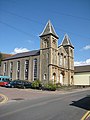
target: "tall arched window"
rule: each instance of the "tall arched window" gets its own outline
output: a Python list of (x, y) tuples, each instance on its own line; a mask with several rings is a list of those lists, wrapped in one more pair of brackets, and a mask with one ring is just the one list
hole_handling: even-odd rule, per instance
[(59, 65), (62, 66), (63, 60), (63, 53), (61, 53), (59, 57)]
[(45, 41), (44, 39), (42, 44), (43, 48), (47, 48), (48, 46), (48, 42), (46, 38)]
[(10, 65), (10, 78), (12, 79), (13, 67), (13, 62), (11, 62)]
[(37, 80), (37, 60), (36, 57), (33, 61), (33, 80)]
[(64, 67), (66, 67), (66, 56), (64, 56)]
[(54, 55), (55, 61), (54, 63), (57, 64), (57, 52), (55, 50), (55, 57)]
[(26, 60), (25, 63), (25, 80), (28, 80), (28, 76), (29, 66), (29, 60)]
[(17, 64), (17, 79), (20, 79), (20, 61), (18, 61)]
[(6, 61), (4, 64), (4, 69), (3, 72), (4, 70), (4, 75), (6, 75)]

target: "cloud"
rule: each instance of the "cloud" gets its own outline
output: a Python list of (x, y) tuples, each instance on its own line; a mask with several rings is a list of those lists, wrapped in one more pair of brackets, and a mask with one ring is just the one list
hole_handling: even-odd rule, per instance
[(78, 66), (85, 65), (90, 65), (90, 59), (88, 59), (84, 61), (76, 61), (74, 62), (74, 66)]
[(13, 52), (10, 54), (15, 54), (25, 52), (27, 52), (30, 51), (26, 48), (15, 48)]
[(90, 45), (85, 45), (87, 46), (83, 47), (83, 50), (89, 50), (90, 49)]

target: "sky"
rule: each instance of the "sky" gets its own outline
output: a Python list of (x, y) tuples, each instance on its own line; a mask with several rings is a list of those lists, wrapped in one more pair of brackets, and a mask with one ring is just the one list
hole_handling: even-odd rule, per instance
[(83, 65), (90, 64), (90, 0), (0, 0), (0, 52), (5, 53), (11, 54), (15, 54), (21, 52), (27, 52), (25, 51), (40, 49), (40, 38), (39, 36), (42, 32), (48, 20), (50, 20), (58, 36), (59, 36), (58, 45), (60, 45), (62, 41), (65, 34), (67, 33), (70, 38), (72, 45), (73, 43), (74, 49), (74, 61), (75, 65)]

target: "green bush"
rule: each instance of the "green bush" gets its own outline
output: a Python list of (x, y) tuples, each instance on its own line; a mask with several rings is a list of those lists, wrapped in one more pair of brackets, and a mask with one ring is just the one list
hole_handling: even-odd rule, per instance
[(35, 80), (34, 82), (33, 80), (31, 87), (34, 89), (41, 89), (41, 82), (39, 80)]
[(61, 83), (56, 83), (56, 87), (59, 88), (61, 88), (62, 84), (61, 86)]
[(55, 91), (56, 89), (56, 85), (51, 83), (47, 84), (45, 84), (43, 88), (44, 90)]

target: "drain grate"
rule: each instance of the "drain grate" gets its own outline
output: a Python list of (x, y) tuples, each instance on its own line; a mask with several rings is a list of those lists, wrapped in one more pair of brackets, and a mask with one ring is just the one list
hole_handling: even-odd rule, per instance
[(16, 101), (21, 100), (25, 100), (22, 98), (16, 98), (11, 100), (18, 100)]

